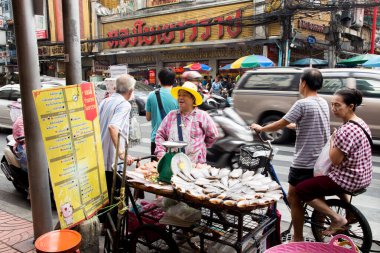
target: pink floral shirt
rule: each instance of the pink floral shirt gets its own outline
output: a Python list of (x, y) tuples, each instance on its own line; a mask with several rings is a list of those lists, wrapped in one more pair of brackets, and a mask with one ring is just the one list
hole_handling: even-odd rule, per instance
[[(181, 116), (181, 124), (183, 136), (183, 140), (189, 144), (185, 148), (185, 152), (193, 163), (206, 163), (206, 156), (207, 152), (206, 149), (212, 145), (218, 136), (218, 131), (215, 124), (207, 112), (195, 108), (192, 112), (184, 116)], [(179, 110), (173, 110), (164, 118), (156, 134), (156, 146), (155, 153), (159, 159), (164, 155), (167, 150), (162, 144), (165, 141), (179, 141), (177, 123), (177, 114), (180, 114)]]

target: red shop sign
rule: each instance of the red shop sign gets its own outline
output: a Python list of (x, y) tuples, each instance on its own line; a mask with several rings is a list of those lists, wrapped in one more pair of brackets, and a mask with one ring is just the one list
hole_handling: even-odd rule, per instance
[(149, 84), (155, 84), (156, 82), (156, 71), (151, 69), (151, 70), (148, 71), (149, 77)]
[(86, 120), (93, 121), (97, 116), (96, 100), (95, 97), (94, 87), (92, 83), (84, 83), (82, 84), (81, 85), (81, 89), (83, 101), (83, 104), (85, 115)]

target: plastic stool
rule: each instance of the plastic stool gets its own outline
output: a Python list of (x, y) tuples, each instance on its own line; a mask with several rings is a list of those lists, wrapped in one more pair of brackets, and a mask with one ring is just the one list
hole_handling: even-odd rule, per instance
[(40, 236), (35, 242), (35, 248), (38, 253), (79, 253), (79, 248), (81, 241), (81, 235), (77, 231), (64, 229), (66, 230), (57, 230), (46, 233)]

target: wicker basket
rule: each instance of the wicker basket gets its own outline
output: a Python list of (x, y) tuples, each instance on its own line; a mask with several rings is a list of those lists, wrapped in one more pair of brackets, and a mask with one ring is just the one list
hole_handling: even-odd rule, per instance
[(269, 160), (270, 152), (270, 148), (262, 144), (251, 144), (249, 145), (245, 145), (241, 147), (240, 151), (240, 155), (239, 164), (243, 169), (252, 170), (257, 170), (258, 168), (265, 167), (267, 163)]
[[(333, 237), (328, 244), (319, 242), (297, 242), (279, 245), (271, 248), (265, 251), (265, 253), (298, 253), (302, 252), (313, 253), (358, 253), (357, 248), (351, 239), (345, 235), (340, 234)], [(339, 240), (339, 239), (343, 239), (349, 243), (351, 247), (350, 249), (343, 247), (335, 245), (335, 242)]]

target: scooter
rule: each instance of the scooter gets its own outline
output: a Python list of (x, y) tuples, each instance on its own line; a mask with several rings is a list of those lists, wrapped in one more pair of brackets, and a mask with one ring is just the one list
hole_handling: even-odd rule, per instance
[(207, 150), (207, 163), (215, 167), (220, 168), (230, 168), (231, 170), (235, 169), (239, 167), (240, 150), (241, 146), (251, 143), (253, 143), (254, 139), (252, 132), (247, 124), (236, 112), (233, 108), (230, 107), (223, 110), (217, 110), (209, 111), (209, 114), (218, 127), (219, 133), (223, 135), (216, 140), (214, 144), (209, 148)]
[[(28, 174), (26, 170), (21, 169), (20, 162), (17, 158), (17, 155), (14, 150), (14, 146), (16, 142), (11, 134), (6, 137), (7, 146), (4, 149), (4, 155), (1, 160), (1, 166), (0, 164), (1, 169), (8, 180), (12, 182), (17, 191), (27, 195), (29, 192), (29, 187)], [(25, 137), (20, 137), (23, 138)]]
[(221, 96), (214, 94), (210, 94), (208, 90), (204, 89), (201, 91), (203, 99), (203, 103), (199, 108), (203, 110), (224, 109), (222, 108), (230, 107), (230, 105), (226, 99)]

